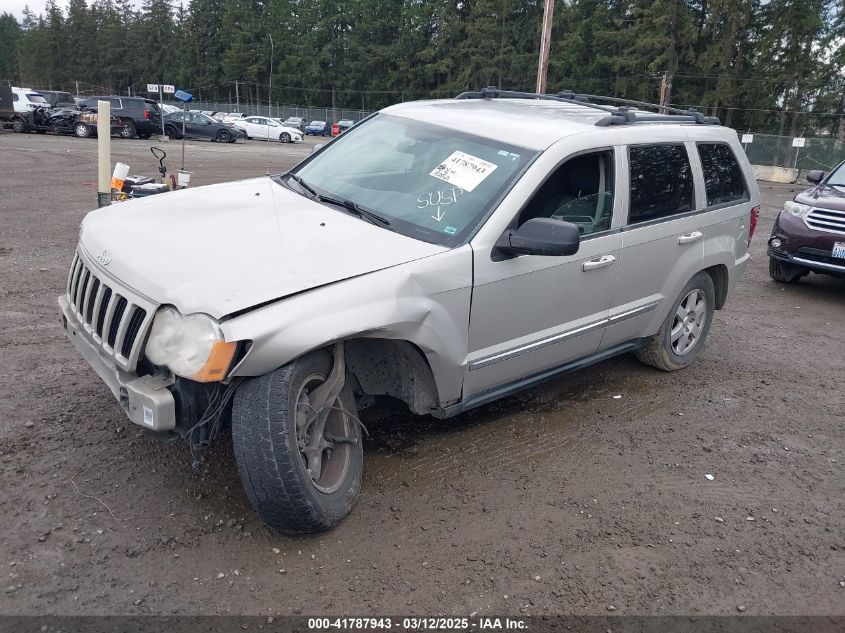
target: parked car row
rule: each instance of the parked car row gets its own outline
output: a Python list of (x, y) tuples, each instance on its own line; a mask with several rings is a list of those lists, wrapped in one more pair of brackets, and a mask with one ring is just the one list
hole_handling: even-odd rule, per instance
[[(179, 139), (183, 138), (206, 139), (222, 142), (233, 142), (239, 139), (275, 140), (284, 143), (300, 143), (305, 135), (336, 137), (356, 124), (347, 118), (333, 124), (320, 120), (308, 122), (302, 117), (277, 118), (236, 112), (232, 113), (210, 111), (186, 110), (172, 104), (160, 104), (149, 98), (111, 95), (75, 99), (69, 92), (34, 90), (30, 88), (12, 88), (12, 99), (17, 116), (10, 117), (9, 121), (15, 131), (22, 132), (34, 131), (45, 132), (68, 131), (79, 136), (90, 136), (96, 133), (95, 119), (99, 101), (109, 101), (111, 108), (112, 120), (116, 133), (123, 138), (138, 138), (147, 139), (162, 132), (170, 138)], [(63, 113), (53, 121), (58, 125), (46, 125), (52, 117), (50, 110), (61, 107)]]

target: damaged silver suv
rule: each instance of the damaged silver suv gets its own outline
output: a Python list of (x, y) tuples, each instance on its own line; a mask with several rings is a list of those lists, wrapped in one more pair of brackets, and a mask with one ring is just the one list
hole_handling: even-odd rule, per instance
[(165, 435), (178, 434), (201, 447), (230, 427), (243, 486), (258, 515), (267, 523), (290, 534), (331, 528), (351, 510), (360, 490), (363, 462), (360, 410), (381, 395), (402, 400), (413, 413), (446, 418), (561, 374), (628, 351), (661, 370), (683, 369), (701, 352), (716, 310), (722, 308), (746, 265), (760, 198), (750, 166), (733, 131), (692, 110), (655, 115), (639, 104), (569, 93), (538, 95), (487, 89), (448, 100), (407, 103), (387, 108), (338, 137), (284, 175), (209, 186), (141, 199), (92, 212), (85, 218), (60, 308), (67, 336), (111, 390), (133, 423)]

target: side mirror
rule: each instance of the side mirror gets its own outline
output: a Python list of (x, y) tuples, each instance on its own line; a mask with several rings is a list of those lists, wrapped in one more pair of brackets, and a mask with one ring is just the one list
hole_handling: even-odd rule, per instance
[(819, 184), (823, 180), (825, 176), (825, 172), (820, 170), (812, 170), (807, 172), (805, 177), (807, 181), (813, 184)]
[(312, 154), (315, 153), (324, 147), (324, 143), (318, 143), (313, 146), (311, 152)]
[(505, 231), (496, 243), (495, 249), (503, 253), (515, 255), (567, 256), (577, 253), (580, 245), (580, 233), (577, 226), (565, 221), (548, 218), (534, 218), (527, 221), (517, 229), (509, 229)]

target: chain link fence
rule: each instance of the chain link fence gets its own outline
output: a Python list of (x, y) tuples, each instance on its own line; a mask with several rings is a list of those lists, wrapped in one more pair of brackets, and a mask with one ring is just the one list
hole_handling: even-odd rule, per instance
[(349, 120), (357, 122), (369, 116), (371, 112), (364, 110), (353, 109), (297, 106), (286, 104), (268, 104), (258, 105), (254, 103), (240, 103), (205, 101), (193, 101), (189, 107), (196, 110), (233, 113), (238, 112), (253, 115), (269, 116), (273, 118), (286, 119), (290, 117), (302, 117), (307, 123), (316, 120), (332, 123), (342, 120)]
[[(815, 169), (829, 171), (845, 159), (845, 142), (831, 137), (805, 137), (804, 146), (799, 148), (793, 146), (793, 137), (762, 134), (753, 134), (753, 141), (743, 145), (749, 160), (753, 165), (780, 167), (802, 171)], [(742, 139), (743, 133), (737, 132)]]

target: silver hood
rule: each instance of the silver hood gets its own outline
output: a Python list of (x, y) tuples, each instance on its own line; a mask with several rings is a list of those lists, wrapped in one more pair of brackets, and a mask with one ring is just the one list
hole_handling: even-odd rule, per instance
[(159, 304), (172, 304), (184, 314), (202, 312), (217, 318), (278, 298), (443, 252), (447, 249), (392, 232), (306, 198), (264, 177), (161, 194), (106, 207), (90, 213), (82, 223), (80, 241), (83, 250), (105, 273)]

